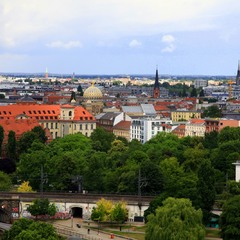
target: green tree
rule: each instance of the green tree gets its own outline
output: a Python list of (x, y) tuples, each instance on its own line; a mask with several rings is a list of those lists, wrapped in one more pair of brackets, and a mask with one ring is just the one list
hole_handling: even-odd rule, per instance
[(17, 149), (16, 142), (16, 135), (14, 131), (9, 131), (8, 138), (8, 140), (6, 148), (6, 156), (11, 159), (14, 160), (16, 160), (17, 156), (16, 158), (16, 147)]
[(5, 173), (1, 171), (0, 172), (0, 191), (9, 191), (12, 185), (10, 177)]
[(76, 100), (76, 94), (73, 90), (71, 93), (70, 102), (73, 100), (77, 101)]
[(107, 152), (111, 147), (111, 143), (114, 141), (115, 137), (113, 133), (109, 132), (108, 132), (104, 129), (100, 127), (97, 127), (93, 132), (91, 135), (92, 145), (94, 150), (98, 151), (102, 151)]
[(221, 109), (217, 106), (215, 105), (211, 105), (213, 106), (210, 106), (206, 109), (204, 110), (203, 115), (204, 118), (208, 117), (211, 118), (220, 118), (222, 115)]
[(40, 240), (44, 239), (49, 240), (63, 240), (64, 238), (62, 237), (57, 235), (56, 231), (52, 225), (48, 223), (36, 221), (38, 222), (28, 219), (22, 218), (17, 221), (16, 220), (12, 226), (11, 226), (10, 230), (6, 231), (5, 232), (3, 236), (3, 240), (27, 240)]
[(110, 216), (111, 220), (111, 221), (123, 223), (126, 220), (127, 216), (127, 211), (126, 204), (123, 202), (118, 202), (116, 203), (115, 203), (113, 208), (112, 208)]
[(206, 225), (209, 221), (211, 216), (211, 211), (215, 201), (216, 196), (215, 185), (215, 180), (214, 169), (211, 165), (211, 164), (210, 160), (203, 160), (200, 165), (199, 168), (197, 175), (198, 173), (198, 183), (197, 187), (198, 191), (198, 202), (199, 206), (202, 210), (203, 214), (203, 221)]
[(54, 216), (56, 213), (57, 209), (55, 205), (50, 203), (48, 199), (36, 199), (32, 202), (34, 203), (27, 208), (27, 209), (31, 214), (32, 215), (37, 217), (37, 216), (41, 215), (45, 215)]
[(192, 97), (197, 97), (197, 91), (195, 87), (192, 87), (192, 89), (190, 95)]
[(38, 138), (38, 137), (36, 133), (31, 131), (27, 131), (29, 132), (25, 132), (20, 138), (17, 144), (18, 148), (18, 153), (21, 154), (28, 151), (28, 150), (31, 146), (34, 141), (39, 139)]
[(37, 136), (40, 141), (40, 142), (45, 143), (47, 140), (47, 138), (45, 130), (40, 126), (37, 126), (35, 127), (31, 130), (34, 134), (35, 132)]
[(205, 239), (205, 230), (202, 224), (202, 214), (201, 210), (195, 210), (190, 200), (188, 199), (180, 199), (168, 198), (163, 202), (163, 206), (158, 208), (156, 211), (156, 215), (150, 214), (148, 220), (146, 231), (145, 240), (167, 240), (171, 239), (182, 240), (182, 239), (187, 240), (201, 240)]
[(240, 195), (231, 198), (224, 204), (222, 213), (220, 216), (220, 221), (221, 235), (224, 240), (231, 240), (240, 239)]
[(79, 84), (77, 88), (77, 92), (78, 92), (80, 96), (83, 96), (83, 90), (81, 84)]

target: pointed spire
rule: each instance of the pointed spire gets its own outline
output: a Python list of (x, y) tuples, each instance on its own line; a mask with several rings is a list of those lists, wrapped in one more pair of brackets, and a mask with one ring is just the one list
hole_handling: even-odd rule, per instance
[(236, 85), (240, 85), (240, 59), (238, 62), (238, 69), (236, 79)]
[(159, 98), (160, 96), (160, 87), (159, 80), (158, 71), (158, 67), (157, 65), (156, 72), (155, 81), (153, 91), (153, 97), (155, 98)]
[(156, 73), (155, 78), (154, 89), (157, 88), (159, 89), (160, 85), (159, 87), (159, 83), (158, 70), (158, 66), (156, 66)]

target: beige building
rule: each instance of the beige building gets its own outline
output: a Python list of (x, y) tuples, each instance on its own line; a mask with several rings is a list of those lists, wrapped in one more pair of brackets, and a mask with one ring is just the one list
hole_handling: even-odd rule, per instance
[(172, 111), (171, 114), (171, 118), (173, 122), (184, 121), (188, 121), (193, 118), (197, 118), (197, 119), (201, 118), (201, 112), (195, 111), (188, 111), (179, 110), (175, 111)]
[(123, 137), (127, 139), (129, 142), (130, 140), (130, 133), (131, 121), (126, 121), (124, 120), (120, 122), (113, 127), (113, 134), (118, 137)]
[(185, 126), (185, 136), (189, 136), (194, 137), (192, 136), (204, 137), (206, 129), (206, 127), (205, 120), (203, 119), (192, 119), (188, 121)]

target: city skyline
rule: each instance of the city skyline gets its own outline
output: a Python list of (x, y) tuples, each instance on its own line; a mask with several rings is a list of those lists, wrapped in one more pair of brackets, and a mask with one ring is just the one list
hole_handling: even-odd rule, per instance
[(87, 1), (79, 0), (53, 0), (49, 1), (25, 0), (20, 1), (8, 0), (2, 0), (0, 4), (0, 72), (25, 72), (29, 73), (44, 72), (47, 66), (49, 73), (69, 74), (73, 73), (78, 74), (153, 74), (158, 64), (159, 74), (198, 75), (236, 75), (239, 58), (240, 25), (238, 18), (238, 10), (240, 6), (240, 2), (236, 0), (173, 0), (167, 1), (145, 0), (123, 0), (118, 2), (111, 0), (91, 0)]

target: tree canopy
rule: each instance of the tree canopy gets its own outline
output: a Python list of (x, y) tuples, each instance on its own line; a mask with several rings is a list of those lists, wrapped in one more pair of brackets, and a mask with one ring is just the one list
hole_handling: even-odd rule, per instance
[(202, 224), (202, 214), (201, 210), (196, 210), (192, 205), (191, 201), (188, 199), (182, 199), (168, 198), (163, 201), (163, 206), (158, 208), (156, 211), (156, 215), (153, 214), (149, 215), (148, 220), (145, 239), (148, 240), (167, 240), (171, 239), (180, 240), (184, 239), (187, 240), (201, 240), (205, 239), (205, 230)]

